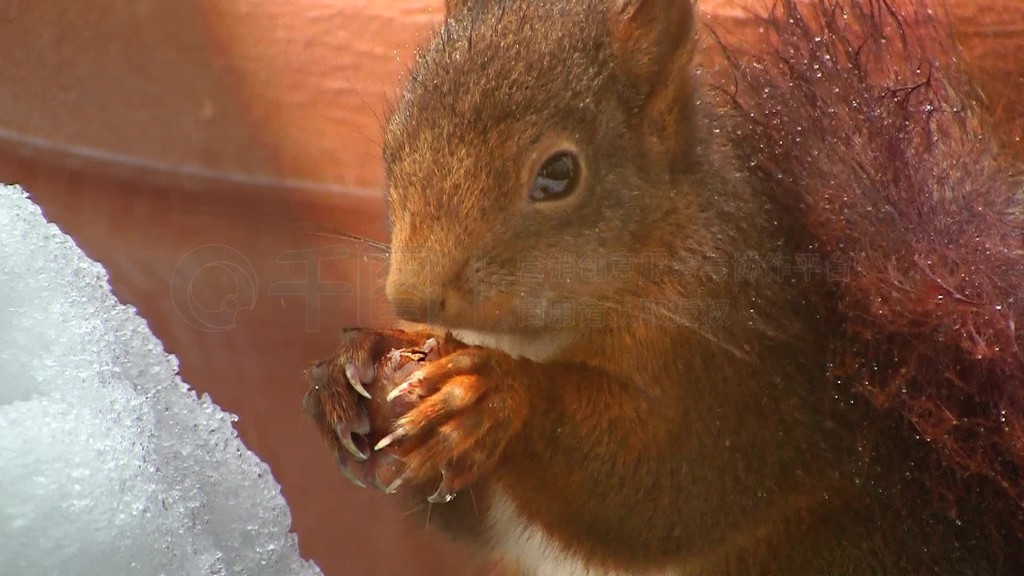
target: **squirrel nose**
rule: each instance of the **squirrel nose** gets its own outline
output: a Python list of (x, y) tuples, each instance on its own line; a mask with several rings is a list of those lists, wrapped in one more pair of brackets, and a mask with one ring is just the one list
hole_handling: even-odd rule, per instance
[(412, 322), (431, 324), (439, 324), (442, 319), (451, 320), (450, 316), (462, 313), (466, 303), (463, 294), (467, 264), (465, 260), (448, 258), (439, 255), (437, 250), (415, 250), (405, 249), (392, 252), (386, 284), (386, 293), (389, 305), (399, 318)]
[(428, 324), (437, 323), (444, 308), (445, 302), (443, 298), (426, 298), (424, 299), (408, 299), (392, 300), (392, 308), (399, 318), (407, 321)]
[(445, 298), (435, 289), (421, 283), (400, 281), (393, 281), (389, 278), (386, 288), (388, 301), (393, 311), (403, 320), (420, 323), (427, 323), (436, 322), (445, 309)]

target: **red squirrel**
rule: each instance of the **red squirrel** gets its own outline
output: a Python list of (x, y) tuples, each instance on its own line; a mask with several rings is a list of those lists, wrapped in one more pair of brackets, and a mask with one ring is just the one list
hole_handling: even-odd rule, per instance
[(754, 59), (722, 31), (701, 34), (695, 7), (689, 0), (452, 0), (443, 27), (421, 52), (384, 130), (392, 240), (387, 295), (404, 326), (391, 330), (349, 329), (336, 354), (311, 368), (305, 406), (350, 480), (410, 499), (448, 532), (491, 553), (515, 573), (541, 575), (822, 575), (985, 575), (1021, 573), (1024, 448), (1024, 364), (1014, 326), (1021, 316), (1024, 257), (1020, 168), (988, 138), (979, 96), (963, 75), (936, 9), (912, 0), (778, 0), (763, 23), (768, 59)]

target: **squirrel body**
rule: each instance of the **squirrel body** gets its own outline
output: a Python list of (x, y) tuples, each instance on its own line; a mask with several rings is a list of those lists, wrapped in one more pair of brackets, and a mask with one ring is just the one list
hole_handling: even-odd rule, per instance
[[(775, 63), (752, 65), (722, 37), (734, 89), (724, 89), (700, 63), (695, 7), (684, 0), (469, 0), (448, 3), (449, 20), (421, 54), (384, 133), (393, 241), (387, 298), (406, 323), (400, 330), (348, 330), (337, 354), (312, 368), (305, 405), (351, 480), (406, 494), (451, 533), (491, 552), (525, 574), (815, 574), (997, 574), (1018, 571), (1020, 504), (1007, 486), (1020, 479), (1012, 451), (995, 452), (1004, 468), (962, 484), (970, 493), (944, 503), (934, 495), (942, 457), (910, 424), (923, 424), (909, 409), (881, 410), (877, 385), (905, 375), (900, 360), (917, 354), (905, 342), (928, 336), (956, 364), (929, 382), (952, 388), (949, 374), (1005, 374), (1004, 398), (1021, 399), (1012, 350), (986, 368), (965, 368), (966, 354), (923, 322), (899, 327), (872, 323), (874, 310), (856, 308), (857, 297), (881, 294), (857, 275), (878, 270), (845, 241), (886, 220), (841, 211), (859, 208), (882, 179), (871, 163), (872, 146), (895, 143), (870, 131), (917, 131), (916, 125), (884, 125), (867, 100), (834, 109), (835, 128), (786, 115), (819, 114), (818, 103), (842, 104), (844, 96), (884, 99), (876, 89), (902, 79), (878, 44), (903, 32), (902, 60), (918, 55), (938, 68), (950, 54), (914, 53), (905, 37), (935, 22), (903, 24), (913, 10), (901, 2), (814, 0), (810, 11), (783, 0), (768, 21), (781, 55)], [(1006, 195), (991, 195), (1008, 231), (992, 284), (1024, 271), (1020, 202), (1009, 165), (993, 159), (988, 175)], [(970, 104), (969, 89), (937, 70), (916, 88), (937, 96), (927, 105)], [(950, 142), (948, 151), (913, 150), (922, 161), (950, 161), (953, 152), (970, 151), (948, 127), (911, 114), (902, 119), (928, 126)], [(804, 147), (825, 142), (807, 132), (862, 129), (850, 132), (853, 159), (835, 138), (823, 150)], [(906, 355), (894, 359), (869, 348), (868, 330)], [(398, 349), (416, 361), (400, 371), (381, 362)], [(922, 172), (910, 192), (933, 193), (937, 174)], [(974, 342), (1015, 345), (980, 332)], [(1009, 297), (997, 303), (1015, 314), (1020, 307)], [(944, 296), (927, 284), (918, 298)], [(830, 81), (844, 92), (829, 102)], [(890, 254), (911, 259), (931, 254)]]

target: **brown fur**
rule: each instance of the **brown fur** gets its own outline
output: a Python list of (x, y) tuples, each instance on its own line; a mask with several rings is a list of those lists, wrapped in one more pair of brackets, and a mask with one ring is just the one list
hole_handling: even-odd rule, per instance
[[(991, 530), (984, 510), (967, 510), (955, 520), (932, 500), (931, 448), (906, 433), (902, 410), (879, 411), (864, 398), (914, 407), (913, 399), (958, 407), (942, 397), (958, 393), (988, 419), (992, 391), (1015, 403), (1019, 389), (997, 379), (1019, 365), (1013, 341), (989, 305), (1013, 300), (952, 279), (947, 264), (987, 253), (997, 265), (978, 278), (981, 285), (1012, 289), (1020, 271), (1018, 207), (1008, 195), (1006, 171), (969, 138), (976, 121), (968, 112), (917, 112), (915, 94), (879, 92), (909, 60), (904, 51), (892, 56), (861, 33), (891, 28), (888, 12), (861, 13), (860, 27), (829, 26), (830, 4), (805, 24), (785, 1), (773, 23), (780, 57), (761, 68), (738, 69), (740, 113), (694, 71), (693, 7), (679, 0), (499, 0), (460, 4), (420, 58), (385, 133), (394, 250), (387, 294), (401, 315), (441, 330), (476, 330), (513, 342), (552, 343), (551, 355), (519, 354), (523, 346), (467, 347), (448, 334), (443, 358), (426, 364), (413, 384), (420, 402), (395, 420), (396, 442), (386, 450), (404, 460), (407, 494), (419, 500), (436, 489), (460, 493), (453, 503), (433, 505), (431, 517), (501, 554), (503, 544), (486, 521), (497, 491), (509, 498), (525, 521), (597, 572), (662, 570), (683, 574), (994, 574), (1011, 569), (1012, 533)], [(307, 407), (352, 474), (373, 474), (373, 465), (350, 460), (336, 440), (361, 401), (344, 379), (344, 364), (379, 360), (384, 347), (417, 345), (427, 334), (362, 331), (315, 371)], [(531, 204), (526, 194), (541, 160), (564, 147), (577, 151), (583, 172), (579, 191), (561, 203)], [(832, 63), (823, 80), (801, 50), (817, 53), (819, 32), (833, 49), (866, 39), (861, 54), (877, 58), (880, 67), (856, 77), (860, 55)], [(860, 258), (838, 283), (792, 267), (808, 255)], [(932, 304), (917, 255), (926, 258), (949, 306), (964, 310), (954, 319)], [(941, 106), (965, 106), (968, 95), (933, 72), (931, 89)], [(968, 192), (979, 190), (980, 213), (994, 217), (961, 223)], [(892, 101), (902, 123), (885, 125), (869, 112)], [(893, 47), (920, 46), (913, 26)], [(835, 129), (820, 122), (823, 109), (839, 110)], [(967, 248), (952, 253), (941, 238), (963, 240)], [(981, 351), (983, 365), (968, 366), (969, 353)], [(1003, 438), (984, 429), (970, 441)], [(968, 378), (967, 392), (948, 383)], [(852, 133), (856, 146), (837, 140)]]

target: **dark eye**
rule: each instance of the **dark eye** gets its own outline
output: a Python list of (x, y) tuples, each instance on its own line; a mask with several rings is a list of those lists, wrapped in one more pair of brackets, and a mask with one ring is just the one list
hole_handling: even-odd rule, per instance
[(531, 200), (538, 201), (558, 200), (566, 197), (573, 193), (577, 185), (579, 172), (578, 161), (574, 154), (562, 151), (554, 154), (544, 161), (536, 176), (531, 189), (530, 196)]

